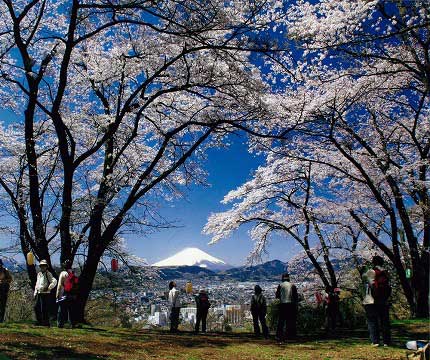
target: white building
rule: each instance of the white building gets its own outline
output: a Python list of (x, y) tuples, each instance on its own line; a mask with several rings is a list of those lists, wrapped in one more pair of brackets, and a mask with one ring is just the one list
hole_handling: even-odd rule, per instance
[(167, 321), (168, 315), (167, 317), (167, 312), (161, 312), (157, 311), (153, 313), (155, 314), (148, 317), (148, 323), (152, 325), (159, 326), (167, 326)]
[(186, 322), (192, 325), (194, 325), (196, 321), (196, 317), (197, 309), (196, 307), (183, 307), (185, 308), (181, 308), (180, 312), (182, 316), (184, 322)]

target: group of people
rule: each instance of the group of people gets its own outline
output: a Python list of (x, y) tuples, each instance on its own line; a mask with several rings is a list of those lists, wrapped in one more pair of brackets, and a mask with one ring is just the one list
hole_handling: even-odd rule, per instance
[[(391, 342), (389, 315), (389, 298), (391, 294), (391, 288), (389, 284), (388, 272), (383, 268), (384, 260), (379, 256), (374, 256), (372, 260), (372, 267), (365, 272), (362, 277), (365, 285), (365, 294), (363, 302), (372, 346), (388, 346)], [(290, 281), (290, 274), (282, 274), (282, 282), (278, 285), (275, 296), (279, 301), (276, 339), (281, 342), (287, 339), (294, 339), (297, 335), (298, 296), (297, 287)], [(254, 334), (268, 339), (269, 333), (266, 321), (267, 309), (267, 302), (262, 289), (259, 285), (255, 285), (251, 301), (251, 312), (253, 320)], [(326, 328), (331, 331), (335, 330), (337, 322), (342, 321), (339, 305), (340, 300), (338, 288), (327, 286), (325, 290), (325, 295), (322, 299), (326, 313)], [(174, 332), (178, 331), (180, 309), (179, 292), (176, 287), (176, 283), (172, 281), (169, 285), (170, 320), (170, 331)], [(206, 332), (206, 319), (210, 305), (206, 291), (202, 289), (195, 297), (197, 312), (196, 316), (195, 333), (199, 332), (200, 321), (202, 324), (202, 332)]]
[[(49, 270), (49, 265), (46, 260), (41, 260), (39, 264), (40, 270), (37, 275), (34, 291), (35, 304), (34, 308), (38, 325), (45, 326), (50, 326), (49, 313), (51, 295), (56, 287), (55, 298), (58, 305), (57, 324), (61, 329), (68, 320), (73, 328), (77, 323), (75, 310), (77, 299), (79, 280), (72, 270), (72, 261), (66, 260), (62, 265), (63, 269), (59, 275), (58, 282)], [(391, 343), (388, 300), (391, 294), (388, 273), (383, 267), (385, 261), (379, 256), (374, 256), (372, 260), (372, 267), (363, 273), (363, 278), (365, 285), (365, 293), (363, 304), (365, 309), (370, 337), (373, 346), (387, 346)], [(298, 310), (298, 296), (297, 287), (291, 282), (289, 274), (282, 274), (282, 282), (277, 286), (276, 297), (279, 301), (277, 330), (276, 335), (277, 340), (282, 341), (296, 338), (296, 326)], [(254, 332), (257, 336), (261, 335), (268, 339), (269, 331), (266, 322), (267, 302), (262, 289), (259, 285), (255, 285), (251, 301), (251, 312), (253, 320)], [(206, 333), (206, 326), (208, 311), (211, 305), (206, 291), (202, 289), (194, 296), (197, 310), (196, 314), (195, 333), (201, 331)], [(168, 299), (170, 306), (170, 332), (177, 332), (181, 305), (180, 294), (175, 282), (171, 281), (169, 285)], [(328, 328), (334, 328), (339, 315), (339, 295), (335, 288), (326, 287), (326, 300), (327, 324)], [(4, 321), (5, 309), (12, 277), (0, 258), (0, 323)]]
[[(36, 281), (33, 294), (35, 301), (34, 309), (36, 318), (36, 325), (43, 326), (50, 326), (50, 311), (52, 308), (52, 300), (53, 294), (58, 307), (57, 318), (57, 324), (61, 329), (68, 320), (73, 328), (76, 324), (75, 308), (77, 297), (77, 293), (78, 279), (75, 275), (72, 269), (72, 262), (67, 260), (62, 264), (63, 269), (59, 275), (58, 281), (49, 270), (49, 263), (45, 260), (40, 260), (39, 265), (40, 270), (37, 274)], [(4, 322), (5, 311), (10, 285), (12, 281), (12, 277), (8, 269), (3, 266), (3, 262), (0, 258), (0, 322)]]
[[(291, 339), (296, 337), (296, 323), (298, 303), (297, 287), (291, 282), (289, 274), (282, 275), (282, 283), (277, 287), (276, 296), (280, 302), (279, 311), (277, 333), (277, 337), (281, 342), (287, 338)], [(267, 306), (267, 302), (262, 289), (258, 284), (254, 289), (254, 293), (251, 299), (251, 312), (253, 320), (254, 332), (257, 336), (263, 335), (267, 340), (269, 333), (268, 327), (266, 323)], [(179, 318), (181, 304), (179, 296), (180, 292), (177, 288), (175, 281), (171, 281), (169, 284), (168, 300), (170, 305), (170, 332), (178, 332)], [(200, 322), (202, 332), (206, 332), (206, 327), (208, 311), (211, 305), (209, 301), (207, 293), (203, 288), (195, 296), (196, 307), (197, 311), (196, 313), (195, 332), (198, 333), (200, 329)]]
[[(196, 315), (195, 332), (198, 333), (200, 329), (200, 322), (201, 324), (202, 333), (206, 333), (206, 328), (208, 311), (211, 305), (209, 301), (208, 294), (204, 289), (200, 289), (198, 293), (194, 295), (197, 310)], [(179, 319), (181, 304), (179, 295), (180, 293), (175, 282), (171, 281), (169, 284), (168, 300), (171, 307), (170, 310), (170, 332), (178, 332)]]

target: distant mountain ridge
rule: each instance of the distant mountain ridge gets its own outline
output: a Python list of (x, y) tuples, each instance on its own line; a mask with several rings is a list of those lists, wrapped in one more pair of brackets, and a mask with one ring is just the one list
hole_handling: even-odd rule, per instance
[(279, 260), (272, 260), (261, 264), (249, 266), (243, 266), (231, 269), (218, 273), (219, 276), (222, 276), (240, 281), (261, 280), (279, 280), (280, 276), (287, 271), (287, 264)]
[(222, 280), (251, 281), (279, 280), (282, 274), (287, 271), (287, 264), (279, 260), (272, 260), (262, 264), (232, 268), (222, 271), (215, 271), (197, 266), (182, 266), (162, 267), (158, 270), (162, 279), (187, 279), (203, 277), (213, 277)]

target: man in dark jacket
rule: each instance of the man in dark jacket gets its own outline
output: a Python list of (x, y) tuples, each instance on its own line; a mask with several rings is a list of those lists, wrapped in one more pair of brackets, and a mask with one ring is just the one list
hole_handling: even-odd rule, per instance
[(200, 325), (200, 321), (202, 324), (202, 332), (205, 333), (206, 331), (206, 322), (209, 308), (211, 304), (210, 303), (208, 299), (208, 296), (205, 290), (201, 289), (199, 292), (199, 294), (195, 296), (196, 305), (197, 311), (196, 317), (195, 332), (198, 333), (199, 331)]
[(12, 277), (9, 272), (8, 269), (3, 266), (3, 262), (0, 258), (0, 324), (4, 321), (6, 305), (7, 301), (10, 284), (12, 281)]
[[(279, 310), (279, 314), (277, 332), (277, 339), (280, 341), (285, 341), (287, 337), (290, 339), (296, 338), (296, 321), (297, 317), (298, 295), (296, 286), (290, 282), (290, 277), (287, 273), (282, 275), (282, 283), (278, 287), (276, 293), (276, 298), (280, 299)], [(286, 324), (286, 333), (283, 331)]]
[(254, 294), (251, 299), (251, 313), (253, 318), (254, 332), (256, 336), (260, 336), (260, 332), (259, 321), (260, 321), (262, 329), (263, 335), (267, 340), (268, 336), (268, 328), (266, 324), (266, 318), (267, 308), (266, 299), (262, 293), (262, 289), (259, 285), (255, 285), (254, 290)]

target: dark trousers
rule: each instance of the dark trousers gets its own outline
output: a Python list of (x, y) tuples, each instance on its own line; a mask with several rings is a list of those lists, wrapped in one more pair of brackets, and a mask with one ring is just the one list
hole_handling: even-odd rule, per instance
[[(277, 336), (279, 340), (284, 340), (287, 338), (291, 339), (296, 337), (296, 328), (297, 308), (296, 304), (290, 303), (281, 303), (279, 306), (279, 314), (277, 330)], [(286, 326), (286, 332), (283, 330)]]
[(48, 293), (40, 293), (36, 295), (36, 303), (34, 307), (37, 323), (40, 325), (49, 326), (49, 304), (50, 298), (49, 300), (50, 294)]
[(196, 318), (195, 331), (197, 332), (199, 331), (200, 323), (201, 321), (202, 325), (202, 332), (206, 332), (206, 322), (208, 313), (208, 309), (197, 309)]
[(57, 324), (59, 328), (62, 328), (67, 321), (69, 321), (73, 328), (76, 322), (75, 319), (75, 300), (71, 297), (67, 297), (62, 301), (58, 302), (58, 307)]
[(268, 336), (268, 328), (266, 324), (266, 314), (260, 311), (252, 311), (253, 322), (254, 330), (255, 335), (260, 335), (260, 331), (259, 322), (261, 323), (262, 333), (263, 331), (263, 335), (266, 339)]
[(4, 322), (5, 312), (7, 301), (9, 289), (9, 284), (4, 284), (0, 285), (0, 323)]
[(380, 344), (380, 330), (382, 330), (382, 338), (384, 344), (390, 344), (391, 340), (390, 324), (389, 317), (389, 306), (385, 304), (370, 304), (364, 306), (366, 314), (370, 339), (373, 344)]
[(327, 307), (326, 312), (327, 320), (326, 327), (327, 331), (334, 331), (336, 328), (337, 322), (340, 321), (340, 314), (339, 305), (337, 304), (328, 304)]
[(173, 307), (171, 308), (170, 319), (170, 331), (177, 331), (179, 323), (179, 321), (180, 307)]

